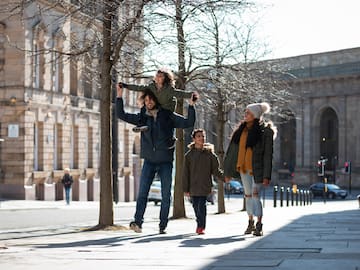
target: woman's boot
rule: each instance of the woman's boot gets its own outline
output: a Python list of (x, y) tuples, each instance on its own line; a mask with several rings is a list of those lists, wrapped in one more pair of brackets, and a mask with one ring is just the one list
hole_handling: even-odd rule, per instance
[(244, 234), (250, 234), (255, 231), (254, 220), (249, 220), (248, 222), (248, 226)]
[(262, 236), (263, 234), (262, 228), (263, 224), (259, 222), (257, 222), (256, 225), (255, 230), (253, 234), (255, 236)]

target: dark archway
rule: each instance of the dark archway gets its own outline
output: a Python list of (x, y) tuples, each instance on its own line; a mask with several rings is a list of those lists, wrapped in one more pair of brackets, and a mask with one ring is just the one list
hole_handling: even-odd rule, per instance
[(337, 164), (338, 150), (338, 125), (339, 127), (338, 118), (336, 112), (331, 108), (327, 108), (321, 113), (320, 124), (320, 155), (329, 160), (326, 164), (326, 170), (334, 170)]

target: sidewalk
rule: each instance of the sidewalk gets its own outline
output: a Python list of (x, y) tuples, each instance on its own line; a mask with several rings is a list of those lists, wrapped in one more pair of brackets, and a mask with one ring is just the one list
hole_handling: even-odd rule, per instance
[[(158, 235), (158, 220), (146, 220), (142, 234), (137, 234), (129, 230), (84, 232), (81, 227), (70, 227), (65, 229), (47, 228), (40, 231), (29, 232), (26, 236), (0, 241), (0, 269), (22, 270), (35, 269), (39, 270), (78, 269), (195, 269), (213, 270), (222, 269), (275, 269), (279, 270), (316, 269), (337, 269), (356, 270), (360, 269), (360, 214), (357, 201), (353, 200), (344, 201), (317, 202), (310, 206), (273, 208), (271, 203), (267, 202), (264, 212), (264, 237), (244, 236), (243, 232), (247, 224), (246, 213), (237, 211), (240, 205), (234, 205), (232, 201), (226, 202), (229, 213), (220, 215), (208, 214), (206, 234), (202, 236), (194, 235), (195, 221), (191, 219), (170, 220), (167, 235)], [(188, 215), (194, 215), (189, 208)]]

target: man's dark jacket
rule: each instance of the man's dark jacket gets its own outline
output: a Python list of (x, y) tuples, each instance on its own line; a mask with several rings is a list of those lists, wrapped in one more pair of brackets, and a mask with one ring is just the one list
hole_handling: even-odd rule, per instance
[(141, 113), (135, 114), (124, 112), (123, 98), (116, 98), (116, 109), (118, 118), (128, 123), (136, 125), (143, 124), (147, 125), (149, 129), (146, 131), (141, 133), (141, 157), (152, 163), (157, 163), (172, 162), (174, 158), (175, 141), (174, 132), (175, 128), (189, 128), (194, 126), (195, 120), (195, 110), (193, 106), (188, 106), (188, 114), (187, 118), (173, 112), (159, 108), (156, 119), (150, 115)]

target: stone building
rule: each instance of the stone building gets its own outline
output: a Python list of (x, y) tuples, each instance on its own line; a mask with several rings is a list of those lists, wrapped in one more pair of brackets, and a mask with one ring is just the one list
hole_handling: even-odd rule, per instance
[[(360, 109), (359, 105), (360, 101), (360, 48), (355, 48), (336, 51), (271, 60), (289, 75), (283, 77), (288, 83), (288, 89), (293, 95), (290, 105), (283, 109), (291, 117), (286, 119), (276, 118), (272, 119), (277, 124), (278, 134), (274, 144), (274, 158), (273, 183), (289, 184), (294, 183), (306, 187), (310, 184), (323, 179), (318, 177), (318, 168), (317, 161), (322, 157), (326, 159), (325, 173), (329, 182), (334, 182), (345, 188), (360, 188)], [(209, 118), (206, 108), (199, 108), (198, 113), (198, 126), (207, 129), (208, 139), (212, 142), (216, 141), (216, 123)], [(231, 112), (228, 120), (234, 124), (239, 122), (243, 114), (238, 112)], [(352, 172), (350, 184), (350, 175), (344, 173), (344, 165), (346, 161), (351, 161)], [(231, 127), (226, 125), (227, 138), (229, 138), (232, 131)]]
[[(81, 48), (85, 46), (87, 39), (84, 22), (81, 17), (86, 15), (63, 16), (66, 8), (73, 8), (77, 1), (65, 0), (65, 9), (61, 5), (53, 5), (54, 1), (40, 1), (27, 5), (22, 14), (10, 16), (3, 11), (0, 16), (0, 138), (4, 141), (0, 141), (0, 198), (51, 200), (63, 200), (63, 188), (60, 182), (64, 168), (70, 168), (75, 181), (72, 190), (72, 200), (99, 200), (99, 180), (98, 176), (100, 147), (99, 116), (99, 86), (95, 73), (100, 64), (95, 49), (92, 56), (70, 57), (64, 54), (75, 47)], [(119, 147), (119, 180), (120, 200), (134, 200), (140, 163), (139, 154), (139, 138), (134, 136), (129, 125), (122, 123), (118, 125)], [(136, 94), (126, 93), (126, 105), (128, 110), (136, 110)], [(139, 62), (132, 62), (125, 72), (141, 69), (141, 57)], [(121, 10), (122, 18), (126, 18), (132, 10), (125, 3)], [(138, 27), (131, 38), (142, 41), (142, 30)], [(128, 50), (136, 48), (142, 50), (140, 45), (128, 46)]]
[[(278, 180), (286, 180), (289, 170), (295, 173), (293, 181), (299, 184), (308, 184), (319, 180), (317, 173), (317, 161), (322, 157), (328, 160), (325, 167), (327, 177), (329, 181), (334, 182), (345, 188), (360, 187), (360, 125), (359, 121), (360, 109), (358, 105), (360, 101), (360, 48), (349, 49), (280, 59), (278, 60), (292, 77), (288, 78), (291, 89), (295, 96), (289, 107), (283, 109), (289, 111), (293, 118), (287, 121), (282, 121), (278, 125), (279, 135), (275, 143), (275, 171), (279, 173)], [(352, 167), (351, 184), (349, 175), (344, 173), (344, 165), (346, 161), (351, 161)]]

